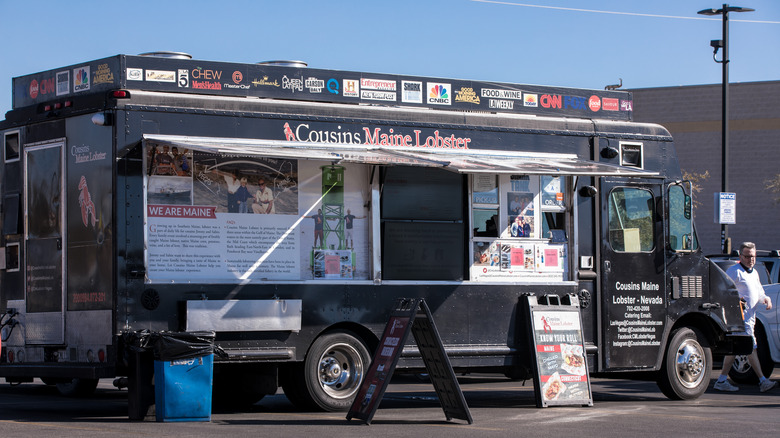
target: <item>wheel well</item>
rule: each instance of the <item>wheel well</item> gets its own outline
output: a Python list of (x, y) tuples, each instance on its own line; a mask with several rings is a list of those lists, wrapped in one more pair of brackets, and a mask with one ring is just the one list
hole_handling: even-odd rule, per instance
[(762, 319), (757, 316), (756, 319), (755, 330), (763, 330), (764, 332), (767, 336), (767, 338), (769, 333), (767, 330), (767, 326)]
[(371, 355), (373, 355), (379, 342), (378, 337), (370, 330), (366, 327), (357, 323), (347, 322), (341, 322), (328, 327), (320, 333), (317, 337), (319, 337), (325, 334), (341, 330), (345, 330), (353, 333), (363, 341)]
[[(694, 312), (685, 315), (678, 319), (669, 331), (669, 334), (682, 327), (688, 327), (696, 329), (705, 337), (701, 342), (706, 342), (705, 346), (711, 348), (719, 343), (722, 338), (720, 334), (721, 330), (716, 325), (712, 319), (703, 314)], [(668, 335), (665, 342), (668, 342)]]

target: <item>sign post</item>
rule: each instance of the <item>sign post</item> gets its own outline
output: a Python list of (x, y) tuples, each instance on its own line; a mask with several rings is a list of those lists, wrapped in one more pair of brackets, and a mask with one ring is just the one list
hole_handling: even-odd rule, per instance
[(410, 329), (414, 336), (416, 344), (420, 351), (424, 364), (433, 384), (447, 419), (457, 418), (472, 424), (472, 419), (456, 377), (448, 358), (428, 307), (424, 299), (418, 298), (407, 299), (403, 298), (398, 300), (395, 310), (392, 312), (365, 378), (347, 415), (346, 419), (359, 418), (369, 425), (378, 407), (399, 359), (401, 351), (407, 340)]

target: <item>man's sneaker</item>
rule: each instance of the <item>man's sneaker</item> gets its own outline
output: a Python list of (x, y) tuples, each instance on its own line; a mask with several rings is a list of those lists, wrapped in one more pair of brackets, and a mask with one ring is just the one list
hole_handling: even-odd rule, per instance
[(777, 382), (767, 379), (765, 380), (759, 384), (760, 392), (765, 392), (770, 390), (776, 387), (777, 386)]
[[(739, 389), (738, 387), (732, 384), (727, 380), (723, 380), (725, 381), (716, 381), (715, 386), (714, 384), (714, 389), (719, 391), (732, 392), (738, 391)], [(764, 391), (763, 388), (762, 391)]]

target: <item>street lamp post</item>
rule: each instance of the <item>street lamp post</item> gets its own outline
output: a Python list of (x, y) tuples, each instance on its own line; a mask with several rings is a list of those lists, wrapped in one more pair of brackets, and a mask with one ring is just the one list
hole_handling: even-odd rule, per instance
[[(721, 192), (728, 192), (728, 153), (729, 149), (728, 134), (728, 128), (729, 118), (728, 114), (729, 78), (728, 74), (729, 66), (728, 33), (729, 26), (728, 17), (728, 12), (749, 12), (754, 11), (754, 9), (724, 4), (721, 9), (707, 9), (699, 11), (698, 14), (705, 15), (722, 15), (722, 40), (712, 40), (710, 44), (713, 48), (713, 58), (715, 62), (722, 63), (722, 174), (722, 181)], [(730, 249), (727, 224), (721, 223), (721, 249), (723, 253), (727, 253)], [(723, 51), (721, 61), (718, 61), (715, 57), (721, 47)]]

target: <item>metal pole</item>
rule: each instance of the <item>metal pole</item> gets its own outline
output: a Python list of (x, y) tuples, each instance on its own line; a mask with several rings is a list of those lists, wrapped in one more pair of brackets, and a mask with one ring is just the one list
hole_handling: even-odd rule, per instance
[[(722, 93), (722, 192), (728, 192), (728, 172), (729, 150), (728, 126), (729, 122), (728, 97), (729, 97), (729, 60), (728, 37), (728, 4), (724, 4), (722, 16), (723, 30)], [(728, 243), (728, 224), (721, 224), (721, 241), (722, 253), (727, 253), (730, 249)]]
[[(721, 14), (723, 26), (723, 40), (712, 40), (710, 45), (714, 48), (713, 59), (717, 62), (722, 63), (723, 74), (722, 85), (722, 183), (721, 192), (728, 192), (728, 172), (729, 150), (728, 129), (729, 117), (728, 106), (729, 80), (728, 73), (729, 65), (728, 32), (728, 14), (730, 11), (737, 12), (751, 12), (755, 9), (735, 6), (731, 7), (727, 4), (723, 4), (723, 9), (705, 9), (698, 12), (698, 14), (711, 16)], [(721, 224), (721, 249), (723, 253), (728, 253), (731, 246), (729, 241), (727, 224)], [(722, 61), (717, 61), (715, 57), (719, 48), (723, 48)]]

